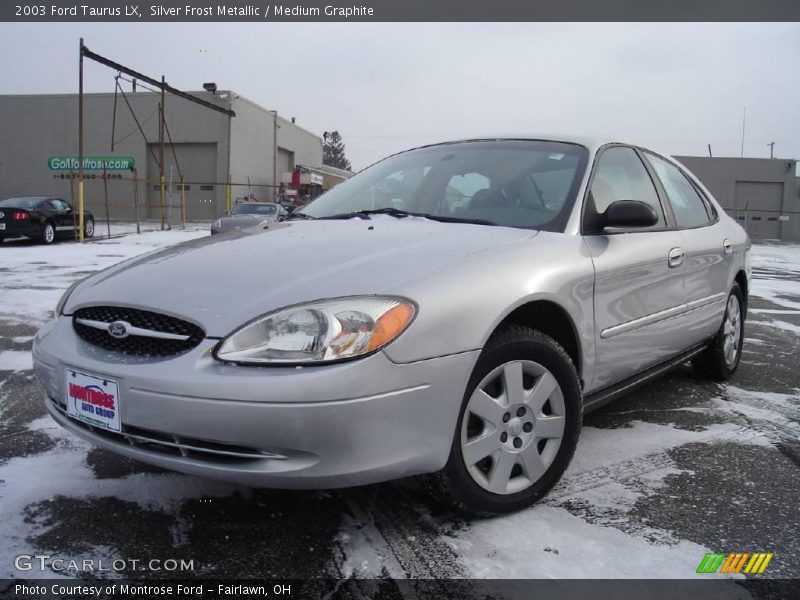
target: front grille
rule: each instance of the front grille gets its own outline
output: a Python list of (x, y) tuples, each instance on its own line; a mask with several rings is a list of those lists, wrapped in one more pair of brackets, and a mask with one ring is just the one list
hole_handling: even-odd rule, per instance
[(90, 432), (112, 442), (123, 444), (169, 456), (178, 456), (197, 459), (209, 462), (231, 464), (239, 464), (267, 459), (278, 460), (286, 460), (286, 456), (270, 450), (222, 443), (175, 435), (124, 425), (119, 433), (99, 428), (68, 416), (65, 405), (50, 397), (51, 404), (73, 425)]
[[(73, 314), (73, 326), (77, 334), (87, 342), (100, 347), (129, 355), (149, 357), (161, 357), (177, 355), (189, 351), (201, 342), (205, 334), (201, 328), (187, 321), (153, 312), (125, 307), (96, 306), (79, 309)], [(161, 333), (188, 336), (186, 340), (166, 339), (133, 334), (123, 338), (115, 338), (105, 330), (79, 323), (78, 319), (107, 323), (118, 321), (124, 321), (135, 327)]]

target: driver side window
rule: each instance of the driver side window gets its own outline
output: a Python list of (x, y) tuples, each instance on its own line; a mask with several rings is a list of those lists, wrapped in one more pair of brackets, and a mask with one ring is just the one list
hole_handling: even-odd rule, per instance
[(620, 200), (634, 200), (642, 202), (650, 206), (656, 213), (658, 217), (658, 223), (651, 228), (662, 228), (665, 224), (664, 213), (652, 180), (642, 161), (632, 148), (622, 147), (612, 147), (603, 151), (598, 161), (593, 181), (590, 190), (590, 207), (592, 202), (597, 213), (603, 213), (611, 203)]

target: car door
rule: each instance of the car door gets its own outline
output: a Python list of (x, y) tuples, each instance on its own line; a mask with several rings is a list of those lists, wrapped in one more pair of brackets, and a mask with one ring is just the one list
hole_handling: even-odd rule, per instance
[[(584, 241), (594, 263), (595, 275), (594, 309), (596, 349), (595, 373), (587, 391), (597, 390), (626, 378), (679, 352), (682, 346), (680, 323), (684, 305), (684, 258), (683, 242), (680, 232), (675, 230), (669, 212), (664, 209), (655, 184), (638, 151), (628, 146), (610, 145), (600, 150), (595, 161), (584, 208), (583, 221)], [(658, 224), (648, 228), (619, 228), (592, 233), (589, 224), (613, 202), (619, 200), (636, 200), (648, 204), (658, 214)]]
[[(63, 235), (67, 230), (64, 212), (65, 212), (60, 200), (53, 198), (49, 198), (39, 203), (37, 210), (53, 223), (57, 235)], [(68, 229), (71, 229), (71, 221)]]
[(52, 199), (57, 211), (57, 228), (60, 234), (72, 234), (75, 230), (74, 216), (72, 208), (70, 204), (62, 199)]
[(59, 216), (57, 207), (53, 199), (49, 198), (40, 201), (35, 207), (35, 211), (41, 215), (42, 220), (41, 222), (43, 227), (45, 222), (46, 221), (51, 221), (57, 233), (59, 229)]
[(704, 341), (715, 333), (722, 321), (732, 273), (734, 255), (733, 243), (711, 204), (704, 196), (702, 192), (678, 166), (650, 152), (644, 152), (645, 156), (663, 189), (683, 241), (686, 252), (685, 281), (687, 310), (686, 314), (685, 343), (687, 347)]

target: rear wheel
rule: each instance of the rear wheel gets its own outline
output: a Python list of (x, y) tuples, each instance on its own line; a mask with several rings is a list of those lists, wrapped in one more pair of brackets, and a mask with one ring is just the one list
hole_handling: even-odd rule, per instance
[(722, 324), (706, 350), (692, 361), (693, 366), (700, 375), (720, 381), (729, 379), (737, 369), (740, 361), (744, 336), (744, 306), (742, 293), (738, 284), (734, 284), (727, 301), (726, 308)]
[(581, 423), (582, 401), (578, 376), (568, 355), (552, 338), (532, 329), (514, 326), (503, 329), (492, 337), (478, 360), (467, 388), (447, 465), (442, 471), (423, 480), (431, 493), (451, 506), (477, 514), (494, 514), (514, 511), (529, 506), (548, 492), (561, 476), (569, 463), (576, 447)]
[(48, 245), (53, 243), (55, 239), (55, 228), (53, 224), (49, 221), (44, 224), (42, 229), (41, 238), (41, 242)]

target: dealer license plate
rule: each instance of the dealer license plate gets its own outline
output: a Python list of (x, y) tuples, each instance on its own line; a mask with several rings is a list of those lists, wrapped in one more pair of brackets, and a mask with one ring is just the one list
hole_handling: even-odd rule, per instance
[(116, 381), (106, 378), (86, 374), (69, 369), (65, 369), (65, 377), (67, 408), (67, 414), (71, 417), (99, 428), (117, 432), (121, 431), (119, 385)]

